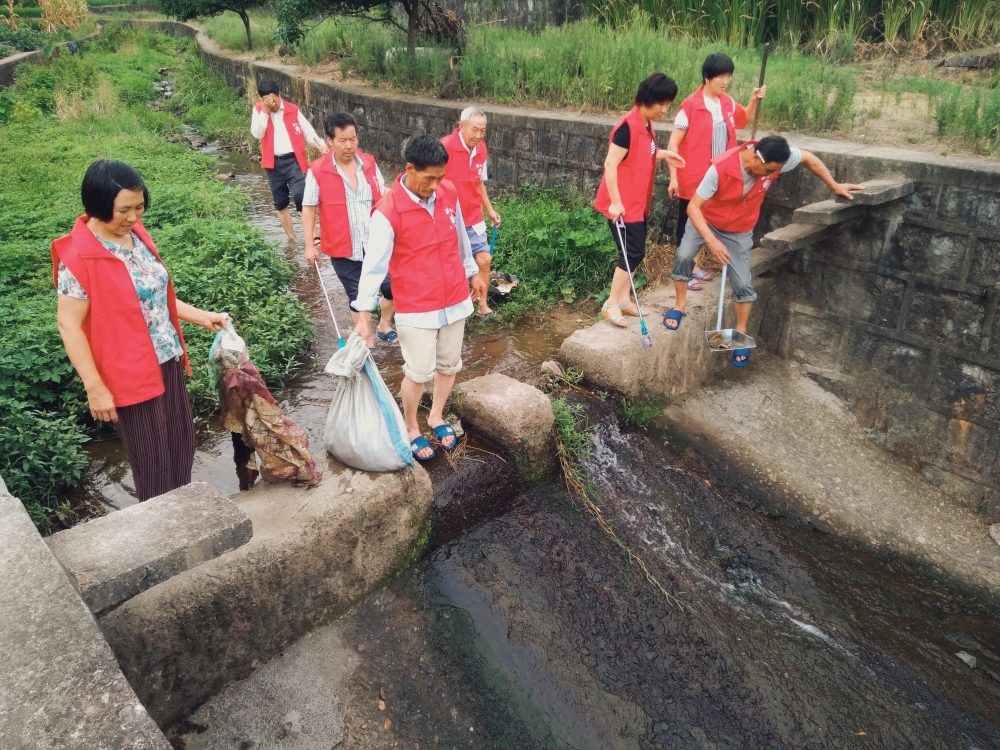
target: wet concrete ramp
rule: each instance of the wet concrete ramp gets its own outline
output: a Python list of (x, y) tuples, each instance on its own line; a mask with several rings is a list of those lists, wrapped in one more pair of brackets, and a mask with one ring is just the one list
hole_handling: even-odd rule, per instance
[(670, 431), (714, 460), (731, 481), (765, 498), (782, 513), (805, 518), (817, 529), (853, 540), (874, 551), (892, 551), (931, 567), (931, 571), (975, 588), (995, 602), (1000, 601), (1000, 547), (990, 538), (984, 518), (928, 485), (916, 471), (873, 443), (844, 402), (809, 378), (798, 366), (766, 355), (755, 360), (755, 367), (747, 372), (725, 376), (664, 410)]

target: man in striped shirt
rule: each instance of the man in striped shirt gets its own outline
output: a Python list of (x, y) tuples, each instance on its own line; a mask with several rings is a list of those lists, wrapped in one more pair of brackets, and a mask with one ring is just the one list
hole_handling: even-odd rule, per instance
[[(369, 240), (369, 229), (373, 207), (386, 192), (384, 178), (373, 157), (359, 150), (356, 119), (350, 113), (340, 112), (329, 116), (323, 124), (330, 153), (310, 164), (306, 175), (302, 215), (306, 260), (311, 266), (321, 253), (330, 256), (333, 267), (346, 292), (350, 304), (357, 299), (362, 266)], [(388, 275), (381, 280), (381, 318), (374, 334), (382, 341), (393, 343), (399, 339), (392, 327), (394, 308)], [(320, 236), (314, 235), (317, 215), (320, 221)], [(374, 346), (374, 338), (369, 337), (369, 347)], [(352, 310), (352, 315), (357, 323), (358, 313)]]

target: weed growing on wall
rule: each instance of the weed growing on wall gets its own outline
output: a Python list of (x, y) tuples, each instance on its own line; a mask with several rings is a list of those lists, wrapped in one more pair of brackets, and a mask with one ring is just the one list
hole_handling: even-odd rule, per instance
[[(202, 308), (230, 312), (263, 376), (276, 386), (292, 369), (312, 336), (308, 311), (289, 289), (295, 271), (245, 218), (246, 199), (238, 190), (212, 179), (214, 159), (169, 142), (163, 137), (181, 124), (174, 113), (150, 109), (158, 67), (184, 68), (189, 44), (160, 35), (110, 28), (99, 44), (89, 45), (81, 56), (56, 58), (44, 66), (20, 67), (15, 92), (30, 113), (7, 118), (0, 131), (8, 158), (0, 172), (0, 403), (0, 472), (11, 491), (31, 507), (53, 509), (78, 484), (87, 463), (80, 450), (85, 428), (93, 427), (82, 388), (66, 356), (56, 326), (56, 294), (53, 286), (49, 242), (70, 230), (80, 210), (79, 188), (85, 169), (95, 158), (117, 158), (132, 164), (145, 178), (152, 199), (144, 221), (172, 275), (179, 298)], [(213, 334), (200, 327), (182, 323), (195, 376), (188, 388), (196, 413), (205, 416), (216, 408), (216, 398), (208, 384), (207, 353)], [(206, 82), (198, 95), (202, 105), (208, 108), (214, 87)], [(185, 70), (180, 80), (198, 81), (198, 73)], [(225, 112), (234, 102), (223, 97), (218, 110)]]

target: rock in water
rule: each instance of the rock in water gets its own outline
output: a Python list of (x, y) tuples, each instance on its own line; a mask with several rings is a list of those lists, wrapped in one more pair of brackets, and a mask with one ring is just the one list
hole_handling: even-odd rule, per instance
[(956, 653), (956, 656), (971, 668), (975, 669), (977, 665), (977, 658), (963, 651), (961, 651)]
[(549, 360), (542, 363), (540, 367), (541, 372), (546, 373), (550, 373), (561, 378), (565, 377), (565, 371), (560, 362), (553, 360)]

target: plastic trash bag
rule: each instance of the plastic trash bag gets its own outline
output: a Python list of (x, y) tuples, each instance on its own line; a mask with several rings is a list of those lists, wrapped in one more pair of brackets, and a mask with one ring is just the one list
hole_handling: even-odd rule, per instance
[[(303, 429), (292, 420), (282, 414), (280, 407), (268, 390), (259, 372), (250, 360), (248, 349), (244, 341), (227, 320), (227, 326), (218, 332), (209, 353), (210, 380), (220, 393), (223, 421), (226, 428), (240, 436), (244, 444), (255, 452), (260, 460), (260, 475), (267, 483), (290, 479), (300, 483), (315, 484), (319, 482), (321, 473), (311, 456), (308, 437)], [(255, 456), (250, 456), (247, 466), (256, 462)]]
[(338, 378), (325, 429), (325, 443), (327, 451), (345, 465), (361, 470), (377, 472), (397, 471), (413, 464), (405, 423), (402, 415), (369, 353), (365, 340), (354, 332), (343, 347), (331, 357), (324, 371)]

